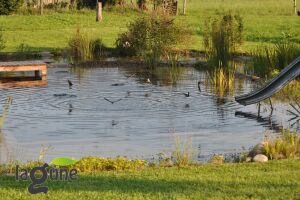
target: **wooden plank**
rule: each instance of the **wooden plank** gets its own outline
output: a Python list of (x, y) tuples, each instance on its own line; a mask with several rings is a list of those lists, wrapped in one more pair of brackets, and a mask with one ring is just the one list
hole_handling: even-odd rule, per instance
[(1, 82), (0, 80), (0, 88), (14, 88), (19, 87), (17, 88), (32, 87), (46, 87), (48, 85), (48, 81), (46, 80), (33, 80), (31, 81), (21, 81)]
[(42, 65), (46, 65), (46, 63), (41, 61), (16, 61), (12, 62), (0, 62), (0, 66), (27, 66), (27, 65), (31, 66)]
[[(0, 72), (19, 72), (24, 71), (22, 72), (29, 71), (34, 71), (36, 76), (38, 75), (42, 76), (46, 76), (47, 74), (47, 66), (44, 62), (38, 61), (24, 61), (20, 62), (0, 62)], [(40, 70), (41, 72), (41, 73), (39, 72)]]

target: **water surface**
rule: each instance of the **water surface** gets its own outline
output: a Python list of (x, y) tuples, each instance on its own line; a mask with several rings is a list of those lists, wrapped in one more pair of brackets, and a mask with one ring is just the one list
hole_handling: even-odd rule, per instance
[[(57, 156), (68, 156), (78, 158), (85, 156), (127, 156), (131, 158), (149, 158), (160, 152), (170, 153), (174, 147), (174, 133), (179, 134), (184, 141), (187, 135), (192, 137), (193, 147), (197, 153), (203, 158), (215, 153), (231, 153), (240, 151), (254, 145), (263, 139), (265, 131), (281, 125), (289, 126), (287, 111), (289, 104), (275, 104), (275, 109), (272, 118), (268, 118), (270, 111), (268, 105), (263, 106), (262, 113), (264, 120), (251, 119), (235, 115), (237, 111), (254, 115), (258, 112), (256, 105), (244, 107), (235, 102), (233, 96), (228, 96), (221, 98), (213, 92), (213, 88), (205, 85), (206, 73), (187, 66), (177, 84), (172, 84), (167, 80), (152, 76), (144, 72), (142, 67), (123, 67), (119, 66), (109, 68), (93, 67), (95, 68), (76, 69), (57, 67), (48, 68), (47, 87), (9, 88), (0, 89), (0, 103), (4, 106), (7, 96), (13, 96), (13, 101), (4, 126), (0, 147), (2, 159), (16, 159), (24, 161), (38, 158), (41, 146), (51, 146), (45, 157), (46, 162)], [(244, 80), (236, 82), (236, 94), (248, 93), (253, 87), (251, 82)], [(199, 92), (197, 84), (198, 80), (204, 81)], [(72, 88), (69, 88), (67, 80), (71, 80), (73, 84)], [(182, 93), (190, 92), (190, 97), (186, 97)], [(113, 104), (103, 98), (117, 102)], [(148, 77), (152, 83), (147, 82)]]

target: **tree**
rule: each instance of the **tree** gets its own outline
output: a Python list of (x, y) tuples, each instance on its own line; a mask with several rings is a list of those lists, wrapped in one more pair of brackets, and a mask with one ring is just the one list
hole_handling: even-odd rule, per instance
[(16, 11), (23, 5), (24, 1), (25, 0), (0, 0), (0, 15), (8, 15), (15, 11)]

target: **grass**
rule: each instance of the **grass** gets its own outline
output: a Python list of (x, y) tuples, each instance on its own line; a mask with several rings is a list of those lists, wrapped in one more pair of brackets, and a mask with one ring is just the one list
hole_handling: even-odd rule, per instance
[[(103, 16), (104, 20), (100, 23), (95, 22), (95, 11), (87, 11), (73, 12), (75, 11), (57, 13), (51, 12), (42, 16), (34, 15), (22, 15), (0, 16), (0, 24), (4, 30), (4, 36), (6, 40), (6, 48), (1, 51), (12, 52), (17, 51), (17, 47), (22, 43), (26, 44), (38, 51), (53, 51), (66, 48), (70, 37), (79, 26), (93, 35), (96, 35), (102, 38), (105, 45), (109, 47), (114, 47), (116, 39), (119, 33), (126, 31), (126, 25), (135, 18), (140, 16), (140, 12), (129, 9), (116, 9), (112, 11), (104, 10)], [(177, 17), (177, 20), (188, 25), (192, 32), (192, 42), (188, 49), (204, 50), (202, 38), (203, 38), (203, 26), (205, 18), (218, 15), (218, 10), (231, 10), (241, 14), (245, 23), (245, 45), (238, 50), (241, 52), (249, 52), (257, 46), (258, 42), (264, 42), (269, 43), (277, 41), (282, 37), (283, 30), (295, 36), (291, 39), (295, 43), (300, 43), (300, 17), (293, 16), (293, 8), (292, 2), (284, 0), (225, 0), (221, 1), (217, 0), (196, 0), (188, 2), (187, 12), (186, 16), (181, 15)], [(182, 11), (182, 0), (179, 0), (180, 14)]]
[(89, 174), (84, 174), (80, 173), (77, 180), (70, 182), (47, 182), (46, 184), (49, 188), (48, 194), (43, 194), (31, 195), (27, 192), (28, 182), (16, 182), (14, 176), (0, 176), (0, 195), (2, 200), (11, 199), (106, 199), (273, 199), (296, 199), (300, 198), (300, 159), (296, 160), (289, 160), (273, 161), (263, 164), (250, 163), (236, 164), (226, 164), (220, 165), (208, 164), (190, 167), (180, 168), (175, 167), (169, 168), (151, 168), (140, 171), (114, 171)]

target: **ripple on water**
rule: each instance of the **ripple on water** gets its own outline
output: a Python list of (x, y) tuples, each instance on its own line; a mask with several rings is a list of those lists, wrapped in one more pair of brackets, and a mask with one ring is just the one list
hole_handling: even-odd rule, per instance
[[(3, 131), (10, 136), (6, 143), (2, 142), (0, 148), (12, 149), (23, 152), (20, 159), (35, 159), (42, 144), (54, 147), (47, 153), (47, 159), (59, 156), (65, 156), (80, 157), (89, 155), (108, 156), (124, 155), (129, 156), (149, 156), (163, 151), (170, 152), (174, 145), (174, 131), (184, 138), (188, 134), (192, 135), (194, 148), (201, 146), (201, 154), (208, 155), (217, 153), (231, 152), (235, 149), (252, 146), (262, 139), (266, 122), (260, 123), (255, 120), (234, 116), (237, 110), (254, 113), (256, 112), (256, 106), (243, 107), (235, 102), (233, 97), (220, 99), (202, 85), (204, 92), (200, 93), (197, 84), (198, 80), (205, 78), (205, 74), (188, 67), (185, 74), (177, 85), (154, 85), (141, 81), (135, 74), (135, 69), (117, 68), (99, 68), (85, 69), (84, 74), (79, 74), (75, 71), (53, 67), (48, 69), (48, 86), (43, 88), (26, 88), (0, 89), (0, 104), (4, 104), (7, 96), (13, 96), (13, 101)], [(190, 97), (185, 97), (182, 93), (190, 92)], [(72, 81), (73, 85), (70, 89), (67, 80)], [(121, 100), (112, 104), (104, 98), (113, 101)], [(248, 90), (249, 85), (245, 85), (245, 91)]]

